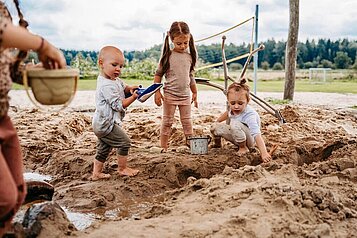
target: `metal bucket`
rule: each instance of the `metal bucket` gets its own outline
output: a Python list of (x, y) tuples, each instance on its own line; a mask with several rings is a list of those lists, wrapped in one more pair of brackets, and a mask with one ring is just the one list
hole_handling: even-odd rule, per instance
[(190, 142), (189, 143), (191, 151), (191, 154), (207, 154), (208, 152), (208, 146), (211, 141), (211, 137), (206, 135), (197, 135), (195, 136), (190, 136), (186, 139)]

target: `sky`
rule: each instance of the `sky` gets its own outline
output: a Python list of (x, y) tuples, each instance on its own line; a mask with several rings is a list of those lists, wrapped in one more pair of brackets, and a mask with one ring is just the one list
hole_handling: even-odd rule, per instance
[[(288, 35), (289, 13), (289, 0), (218, 0), (214, 1), (204, 0), (55, 0), (20, 0), (20, 4), (24, 17), (29, 23), (29, 30), (44, 37), (59, 48), (66, 49), (98, 51), (103, 45), (114, 45), (123, 50), (143, 50), (162, 43), (164, 34), (168, 31), (172, 22), (177, 21), (185, 21), (189, 26), (195, 41), (216, 34), (253, 17), (255, 13), (256, 5), (259, 5), (258, 22), (258, 41), (264, 41), (268, 39), (286, 40)], [(357, 40), (357, 0), (338, 1), (334, 0), (300, 0), (300, 12), (299, 41), (303, 42), (309, 39), (329, 38), (335, 40), (346, 38), (353, 40)], [(226, 33), (227, 41), (237, 44), (248, 43), (252, 40), (252, 20)], [(17, 15), (12, 0), (4, 0), (13, 16)], [(221, 35), (210, 40), (203, 41), (198, 44), (221, 43)]]

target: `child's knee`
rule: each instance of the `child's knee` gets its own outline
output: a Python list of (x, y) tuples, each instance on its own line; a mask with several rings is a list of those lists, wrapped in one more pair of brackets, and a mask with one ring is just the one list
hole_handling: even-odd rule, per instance
[(190, 131), (192, 134), (191, 130), (192, 132), (192, 122), (190, 118), (185, 118), (187, 119), (182, 119), (181, 121), (182, 127), (185, 129), (183, 130)]
[(166, 135), (167, 137), (170, 133), (171, 128), (173, 123), (173, 118), (171, 119), (164, 120), (163, 119), (161, 128), (160, 133), (162, 135)]
[(229, 126), (227, 124), (219, 123), (216, 123), (212, 124), (212, 125), (210, 129), (211, 133), (216, 136), (223, 136), (227, 135), (231, 133), (230, 130)]
[(164, 117), (162, 121), (162, 127), (172, 128), (171, 127), (173, 123), (174, 119), (173, 117), (172, 117)]

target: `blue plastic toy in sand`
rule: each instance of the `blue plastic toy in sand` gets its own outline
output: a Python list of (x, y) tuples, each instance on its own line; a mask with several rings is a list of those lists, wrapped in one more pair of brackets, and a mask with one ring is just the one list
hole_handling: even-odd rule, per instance
[[(150, 97), (164, 85), (161, 83), (155, 83), (153, 84), (147, 88), (142, 88), (142, 87), (140, 84), (138, 89), (136, 89), (136, 93), (139, 95), (137, 99), (139, 101), (143, 103), (144, 102)], [(130, 95), (126, 95), (126, 97), (131, 96), (131, 93)]]

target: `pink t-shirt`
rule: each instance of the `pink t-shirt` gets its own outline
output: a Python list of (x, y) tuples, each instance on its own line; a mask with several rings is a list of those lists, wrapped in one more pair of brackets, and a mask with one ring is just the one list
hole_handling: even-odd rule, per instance
[[(187, 52), (179, 53), (175, 51), (171, 51), (171, 54), (169, 60), (170, 67), (165, 74), (165, 80), (163, 89), (166, 102), (171, 104), (182, 105), (187, 105), (191, 103), (190, 91), (190, 85), (195, 83), (194, 79), (193, 74), (190, 69), (192, 61), (191, 55)], [(162, 68), (160, 64), (155, 75), (162, 77), (163, 75)]]

